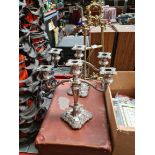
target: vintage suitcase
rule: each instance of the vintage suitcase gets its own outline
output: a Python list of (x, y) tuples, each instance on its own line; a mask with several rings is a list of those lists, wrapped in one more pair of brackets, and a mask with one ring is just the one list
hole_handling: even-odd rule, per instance
[(84, 125), (82, 129), (78, 130), (72, 130), (65, 122), (61, 120), (60, 115), (69, 104), (73, 104), (73, 97), (66, 94), (67, 90), (71, 84), (67, 83), (59, 86), (56, 90), (50, 107), (44, 120), (41, 128), (36, 138), (36, 146), (38, 149), (40, 155), (111, 155), (111, 144), (110, 140), (106, 114), (104, 96), (103, 98), (103, 93), (97, 91), (90, 87), (89, 96), (86, 98), (79, 98), (79, 103), (84, 105), (85, 108), (90, 111), (93, 115), (93, 119), (88, 122)]

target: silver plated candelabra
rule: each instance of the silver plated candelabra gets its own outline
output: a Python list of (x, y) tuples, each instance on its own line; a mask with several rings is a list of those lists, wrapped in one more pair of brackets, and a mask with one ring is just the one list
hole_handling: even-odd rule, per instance
[[(107, 86), (111, 84), (113, 80), (112, 79), (112, 75), (115, 75), (116, 73), (116, 69), (112, 67), (101, 67), (98, 69), (90, 63), (83, 60), (77, 59), (70, 59), (66, 64), (66, 66), (70, 66), (71, 67), (71, 71), (69, 72), (74, 76), (70, 79), (63, 80), (56, 85), (56, 87), (66, 82), (70, 82), (71, 84), (71, 89), (73, 94), (74, 104), (72, 105), (65, 111), (61, 114), (61, 119), (67, 123), (71, 128), (75, 129), (79, 129), (87, 122), (93, 118), (93, 116), (91, 112), (87, 111), (84, 107), (84, 105), (79, 104), (78, 101), (80, 89), (82, 83), (86, 84), (92, 87), (98, 91), (103, 92), (107, 89)], [(95, 70), (99, 72), (99, 73), (102, 78), (101, 80), (100, 80), (95, 81), (99, 83), (99, 85), (94, 85), (90, 82), (87, 80), (81, 79), (81, 73), (82, 67), (84, 63), (87, 65), (88, 65), (94, 69)]]

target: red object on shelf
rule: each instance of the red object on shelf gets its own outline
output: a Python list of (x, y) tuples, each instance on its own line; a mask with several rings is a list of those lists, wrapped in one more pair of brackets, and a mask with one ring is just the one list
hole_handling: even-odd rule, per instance
[[(20, 54), (19, 55), (19, 62), (21, 62), (21, 64), (19, 64), (19, 71), (20, 69), (19, 76), (19, 80), (26, 80), (24, 79), (28, 78), (28, 73), (26, 69), (25, 70), (26, 65), (25, 64), (25, 60), (24, 55)], [(24, 86), (24, 84), (22, 83), (20, 83), (19, 86), (20, 87)]]

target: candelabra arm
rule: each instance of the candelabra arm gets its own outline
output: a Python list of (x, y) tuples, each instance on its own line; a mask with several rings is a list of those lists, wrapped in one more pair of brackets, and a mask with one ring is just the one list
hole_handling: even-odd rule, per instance
[(99, 72), (99, 68), (98, 70), (95, 66), (88, 62), (84, 60), (81, 61), (86, 64), (94, 70), (98, 72)]
[(86, 50), (90, 50), (99, 49), (103, 47), (103, 45), (93, 45), (89, 47), (86, 47)]
[(100, 92), (105, 92), (105, 89), (102, 89), (98, 88), (91, 83), (85, 80), (81, 79), (81, 82), (85, 83), (91, 86), (96, 90)]
[(52, 88), (49, 93), (50, 94), (53, 90), (54, 89), (60, 85), (67, 82), (71, 82), (71, 80), (69, 79), (65, 79), (67, 80), (64, 80), (60, 82), (59, 82), (54, 86)]
[(55, 88), (62, 84), (66, 83), (67, 82), (71, 82), (71, 80), (69, 79), (65, 79), (67, 80), (64, 80), (58, 83), (55, 87)]

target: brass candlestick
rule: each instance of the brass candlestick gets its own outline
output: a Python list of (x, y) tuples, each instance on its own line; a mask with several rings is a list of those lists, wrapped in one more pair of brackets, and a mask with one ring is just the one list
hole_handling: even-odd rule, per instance
[[(87, 61), (87, 55), (86, 46), (87, 48), (86, 39), (88, 30), (88, 26), (86, 25), (85, 24), (83, 28), (84, 40), (84, 60)], [(86, 66), (84, 63), (84, 79), (86, 79), (87, 73)]]

